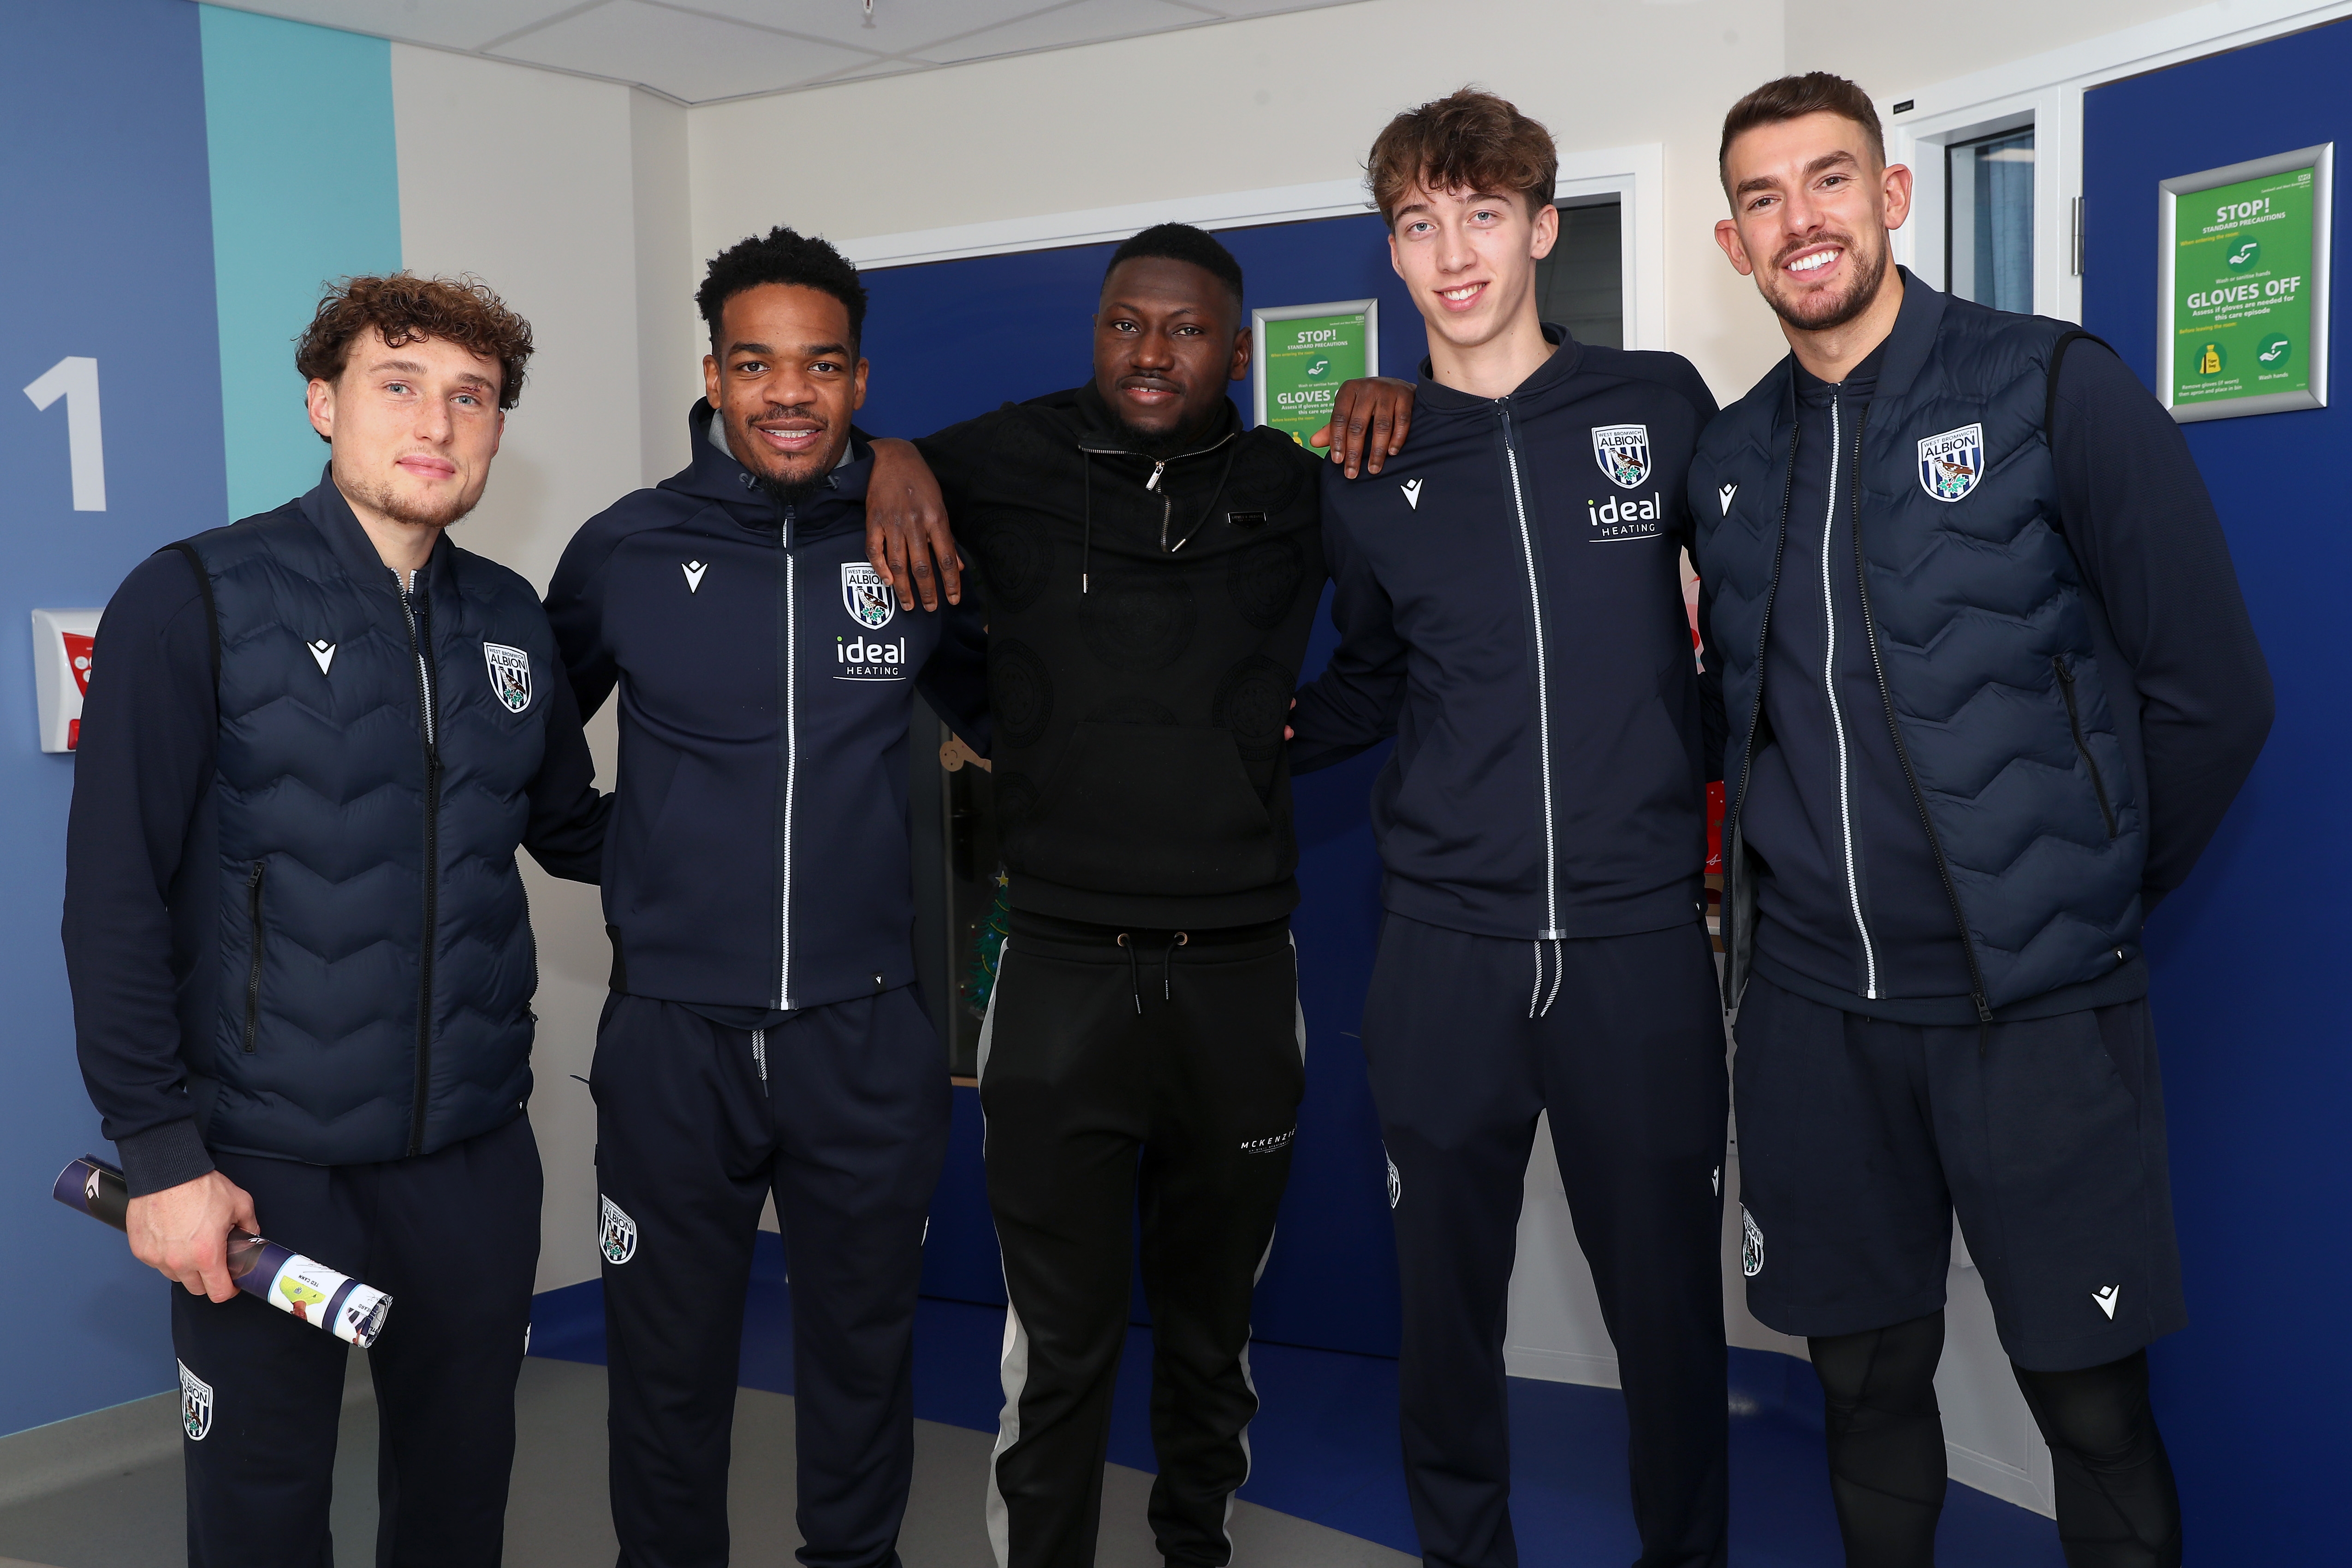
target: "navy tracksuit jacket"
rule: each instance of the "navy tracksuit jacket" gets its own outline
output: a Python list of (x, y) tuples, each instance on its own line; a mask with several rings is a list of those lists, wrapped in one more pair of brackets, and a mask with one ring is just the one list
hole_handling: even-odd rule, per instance
[(1371, 801), (1388, 909), (1362, 1033), (1386, 1149), (1404, 1297), (1401, 1388), (1407, 1484), (1426, 1562), (1439, 1568), (1510, 1568), (1517, 1560), (1507, 1508), (1509, 1458), (1501, 1337), (1525, 1175), (1538, 1115), (1548, 1112), (1561, 1177), (1616, 1349), (1628, 1407), (1633, 1507), (1646, 1568), (1699, 1568), (1722, 1563), (1727, 1503), (1717, 1194), (1727, 1109), (1722, 1031), (1702, 914), (1706, 787), (1722, 744), (1714, 678), (1696, 668), (1676, 563), (1693, 533), (1683, 474), (1714, 401), (1685, 360), (1582, 345), (1547, 327), (1557, 352), (1507, 398), (1476, 397), (1422, 380), (1407, 447), (1381, 473), (1349, 481), (1325, 468), (1325, 542), (1342, 641), (1325, 675), (1299, 693), (1291, 767), (1300, 773), (1397, 736)]
[(626, 1568), (715, 1568), (727, 1562), (729, 1445), (746, 1279), (762, 1203), (772, 1191), (790, 1251), (794, 1320), (800, 1560), (813, 1568), (877, 1568), (892, 1562), (912, 1463), (911, 1334), (926, 1210), (944, 1156), (950, 1103), (944, 1053), (913, 987), (908, 747), (917, 689), (975, 746), (987, 746), (978, 611), (904, 614), (866, 562), (862, 503), (871, 454), (859, 439), (813, 495), (791, 500), (771, 493), (712, 436), (713, 412), (698, 401), (690, 416), (694, 462), (660, 486), (634, 493), (581, 528), (551, 583), (548, 611), (584, 714), (619, 691), (621, 762), (604, 881), (614, 968), (591, 1080), (598, 1105), (600, 1221), (611, 1373), (611, 1497)]

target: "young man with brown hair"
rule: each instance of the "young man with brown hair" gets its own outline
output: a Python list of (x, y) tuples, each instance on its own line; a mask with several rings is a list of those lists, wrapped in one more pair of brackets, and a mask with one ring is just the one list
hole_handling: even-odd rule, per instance
[(1292, 767), (1303, 773), (1398, 737), (1372, 798), (1387, 910), (1361, 1034), (1386, 1146), (1403, 1293), (1401, 1390), (1407, 1483), (1426, 1562), (1440, 1568), (1507, 1568), (1515, 1563), (1502, 1341), (1524, 1180), (1538, 1118), (1548, 1112), (1557, 1163), (1620, 1362), (1642, 1568), (1702, 1568), (1725, 1562), (1727, 1412), (1718, 1237), (1727, 1086), (1704, 910), (1705, 795), (1721, 722), (1709, 675), (1695, 666), (1677, 564), (1693, 531), (1681, 478), (1714, 399), (1681, 357), (1582, 345), (1537, 315), (1535, 271), (1557, 236), (1554, 148), (1546, 130), (1496, 96), (1466, 89), (1396, 118), (1373, 144), (1369, 169), (1395, 265), (1428, 326), (1430, 346), (1405, 447), (1381, 475), (1324, 472), (1324, 534), (1342, 640), (1326, 673), (1297, 696)]
[(1889, 235), (1909, 214), (1911, 171), (1886, 163), (1874, 107), (1852, 81), (1817, 72), (1769, 82), (1734, 105), (1723, 126), (1721, 248), (1777, 313), (1792, 353), (1706, 431), (1689, 480), (1728, 704), (1725, 1001), (1738, 1009), (1736, 1069), (1748, 1304), (1764, 1323), (1807, 1338), (1826, 1394), (1830, 1468), (1850, 1565), (1885, 1568), (1930, 1563), (1947, 1466), (1934, 1389), (1955, 1210), (2006, 1351), (2056, 1465), (2058, 1533), (2074, 1568), (2173, 1568), (2181, 1561), (2178, 1498), (2148, 1401), (2146, 1345), (2185, 1321), (2141, 930), (2147, 910), (2185, 879), (2251, 768), (2270, 724), (2271, 686), (2209, 497), (2176, 425), (2110, 350), (2067, 322), (1999, 311), (1938, 292), (1889, 262)]
[(331, 1482), (348, 1358), (342, 1340), (236, 1291), (224, 1254), (231, 1226), (262, 1234), (391, 1294), (395, 1311), (369, 1356), (383, 1430), (377, 1563), (403, 1568), (498, 1563), (514, 1438), (513, 1405), (540, 1243), (541, 1164), (528, 1119), (536, 967), (517, 847), (561, 877), (595, 880), (604, 818), (578, 714), (537, 595), (520, 577), (444, 537), (479, 499), (531, 351), (530, 328), (482, 285), (402, 275), (349, 279), (328, 293), (296, 352), (312, 425), (332, 451), (320, 485), (285, 506), (163, 549), (131, 572), (107, 606), (84, 717), (68, 831), (64, 940), (84, 1077), (126, 1171), (132, 1251), (173, 1281), (192, 1565), (327, 1563)]

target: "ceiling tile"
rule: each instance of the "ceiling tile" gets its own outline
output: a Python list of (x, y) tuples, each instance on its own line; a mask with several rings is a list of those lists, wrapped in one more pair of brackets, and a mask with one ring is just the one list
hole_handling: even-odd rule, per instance
[(871, 28), (866, 26), (863, 0), (672, 0), (688, 8), (881, 53), (906, 53), (949, 37), (1024, 16), (1053, 6), (1060, 0), (875, 0)]
[(215, 0), (230, 8), (403, 40), (467, 50), (573, 8), (580, 0)]
[(1076, 0), (1073, 3), (918, 50), (923, 60), (944, 63), (1135, 36), (1214, 20), (1205, 12), (1160, 0)]
[(522, 35), (492, 51), (500, 58), (638, 82), (691, 102), (783, 89), (872, 61), (872, 54), (796, 38), (635, 0), (609, 0), (596, 8)]

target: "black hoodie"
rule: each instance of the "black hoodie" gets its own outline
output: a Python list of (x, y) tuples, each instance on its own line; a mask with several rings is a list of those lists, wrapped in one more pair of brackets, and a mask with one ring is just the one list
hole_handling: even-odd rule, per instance
[(994, 721), (994, 781), (1013, 907), (1065, 919), (1166, 929), (1213, 929), (1283, 918), (1297, 903), (1297, 850), (1282, 727), (1325, 575), (1320, 540), (1317, 458), (1271, 428), (1244, 430), (1229, 402), (1209, 434), (1162, 463), (1136, 451), (1090, 384), (986, 414), (916, 443), (940, 480), (959, 539), (971, 557), (988, 621), (989, 700)]

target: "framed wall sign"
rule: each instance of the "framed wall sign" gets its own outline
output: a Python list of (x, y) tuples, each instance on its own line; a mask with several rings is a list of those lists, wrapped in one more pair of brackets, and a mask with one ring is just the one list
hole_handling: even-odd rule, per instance
[(2160, 181), (2158, 391), (2176, 419), (2184, 422), (2319, 407), (2327, 405), (2332, 142)]
[(1301, 445), (1329, 420), (1338, 387), (1348, 380), (1378, 374), (1378, 300), (1360, 300), (1253, 310), (1253, 400), (1255, 423), (1282, 430)]

